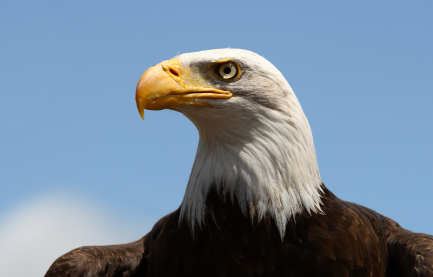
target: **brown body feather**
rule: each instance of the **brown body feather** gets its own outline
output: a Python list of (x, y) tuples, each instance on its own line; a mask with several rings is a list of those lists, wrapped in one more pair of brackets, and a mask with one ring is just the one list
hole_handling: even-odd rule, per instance
[(205, 226), (196, 230), (194, 239), (187, 223), (179, 223), (179, 210), (162, 218), (145, 237), (138, 241), (126, 245), (82, 247), (65, 254), (55, 261), (48, 271), (45, 277), (60, 276), (204, 276), (378, 276), (433, 276), (433, 236), (413, 233), (402, 228), (394, 221), (362, 206), (340, 200), (324, 187), (322, 197), (324, 214), (299, 215), (288, 223), (283, 241), (275, 224), (269, 217), (265, 217), (259, 224), (253, 223), (242, 213), (237, 201), (226, 200), (215, 192), (210, 193), (206, 202), (207, 206)]

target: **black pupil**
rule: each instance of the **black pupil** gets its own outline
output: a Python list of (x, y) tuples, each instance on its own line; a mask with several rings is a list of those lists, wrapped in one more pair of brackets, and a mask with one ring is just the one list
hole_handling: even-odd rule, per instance
[(231, 73), (231, 68), (228, 66), (226, 66), (223, 70), (224, 73), (227, 74)]

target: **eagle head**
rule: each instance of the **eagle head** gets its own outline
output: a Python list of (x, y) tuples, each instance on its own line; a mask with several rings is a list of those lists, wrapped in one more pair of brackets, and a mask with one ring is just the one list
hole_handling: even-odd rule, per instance
[(258, 222), (267, 214), (274, 219), (283, 237), (286, 223), (292, 217), (299, 213), (319, 212), (321, 203), (320, 195), (322, 184), (317, 162), (311, 130), (307, 119), (292, 89), (279, 70), (264, 58), (252, 52), (238, 49), (217, 49), (179, 55), (151, 67), (141, 77), (136, 88), (136, 102), (140, 114), (144, 120), (144, 109), (154, 110), (171, 109), (182, 113), (194, 123), (199, 132), (199, 142), (196, 156), (181, 208), (181, 220), (187, 220), (192, 228), (196, 223), (200, 226), (204, 221), (207, 195), (211, 189), (223, 190), (232, 201), (238, 201), (245, 215), (249, 215), (254, 222)]

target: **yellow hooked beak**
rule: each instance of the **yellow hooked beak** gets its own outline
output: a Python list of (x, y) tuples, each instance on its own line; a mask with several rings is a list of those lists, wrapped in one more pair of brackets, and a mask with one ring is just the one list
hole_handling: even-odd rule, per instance
[[(139, 80), (136, 89), (136, 100), (138, 111), (144, 120), (144, 109), (153, 110), (169, 109), (181, 105), (211, 106), (200, 99), (204, 98), (215, 98), (220, 99), (232, 97), (232, 93), (228, 91), (224, 91), (205, 86), (206, 82), (201, 76), (190, 76), (189, 71), (181, 68), (180, 62), (176, 59), (165, 61), (146, 70)], [(182, 76), (183, 72), (186, 76)]]

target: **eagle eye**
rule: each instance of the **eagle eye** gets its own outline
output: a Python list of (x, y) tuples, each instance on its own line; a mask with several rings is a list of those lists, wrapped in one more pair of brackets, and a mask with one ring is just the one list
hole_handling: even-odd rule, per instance
[(236, 78), (239, 74), (238, 75), (239, 70), (237, 64), (236, 64), (233, 62), (226, 62), (221, 64), (216, 68), (215, 72), (217, 75), (219, 77), (224, 80), (232, 80)]

